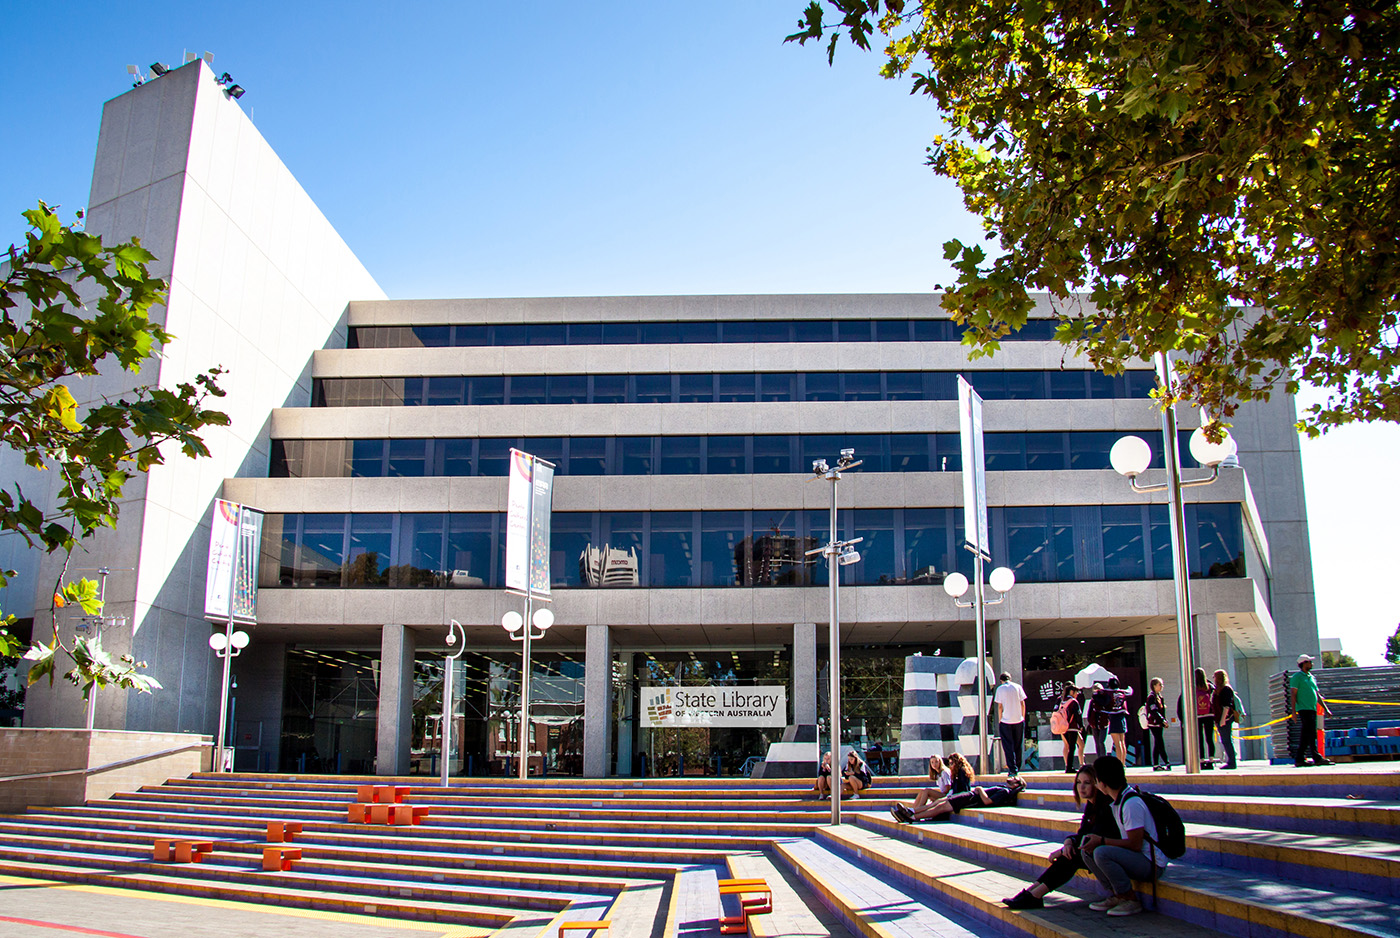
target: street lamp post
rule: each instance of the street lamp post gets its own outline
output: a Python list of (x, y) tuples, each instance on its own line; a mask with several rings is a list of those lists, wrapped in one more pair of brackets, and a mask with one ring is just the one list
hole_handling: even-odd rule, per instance
[(223, 669), (215, 766), (214, 771), (223, 772), (226, 756), (226, 741), (228, 726), (228, 710), (230, 691), (231, 667), (231, 659), (239, 655), (249, 643), (250, 639), (247, 633), (241, 630), (233, 630), (233, 620), (231, 615), (225, 625), (225, 632), (210, 634), (209, 645), (223, 661)]
[[(532, 634), (532, 627), (526, 627), (524, 616), (512, 609), (502, 616), (502, 624), (513, 641), (522, 642), (522, 667), (520, 721), (520, 747), (518, 777), (522, 781), (528, 778), (528, 770), (530, 718), (531, 670), (531, 641), (542, 639), (554, 622), (554, 614), (549, 608), (539, 608), (530, 615), (531, 626), (539, 630), (538, 634)], [(527, 592), (526, 603), (527, 615), (531, 608), (531, 598)]]
[[(454, 619), (449, 622), (446, 643), (449, 649), (445, 654), (442, 690), (442, 707), (441, 724), (439, 733), (441, 768), (440, 782), (442, 787), (447, 787), (449, 783), (449, 759), (454, 705), (453, 682), (455, 664), (465, 650), (466, 640), (465, 629)], [(457, 632), (461, 632), (461, 644), (454, 651), (452, 647), (458, 643)]]
[[(1195, 657), (1194, 634), (1189, 591), (1189, 570), (1185, 516), (1182, 492), (1184, 488), (1211, 484), (1218, 478), (1220, 464), (1236, 455), (1238, 444), (1227, 434), (1220, 443), (1210, 442), (1202, 428), (1195, 429), (1190, 440), (1190, 451), (1198, 462), (1212, 471), (1208, 477), (1192, 480), (1182, 480), (1177, 420), (1174, 405), (1163, 409), (1162, 424), (1164, 458), (1167, 477), (1165, 482), (1143, 485), (1136, 480), (1150, 465), (1151, 449), (1140, 437), (1130, 436), (1119, 439), (1110, 450), (1110, 461), (1115, 471), (1128, 478), (1134, 491), (1144, 493), (1164, 490), (1168, 493), (1179, 650), (1183, 724), (1194, 717), (1194, 703), (1188, 703), (1188, 693), (1194, 686)], [(1184, 770), (1189, 774), (1200, 773), (1199, 735), (1195, 727), (1183, 728)], [(1159, 384), (1165, 389), (1173, 388), (1173, 379), (1167, 356), (1159, 351), (1154, 358)]]
[(999, 594), (997, 599), (987, 600), (982, 580), (983, 559), (980, 551), (975, 551), (974, 596), (973, 601), (960, 601), (969, 588), (969, 579), (957, 571), (948, 574), (943, 581), (944, 591), (954, 599), (955, 607), (975, 609), (976, 621), (978, 707), (979, 745), (979, 761), (977, 771), (982, 772), (990, 765), (987, 720), (988, 707), (986, 685), (986, 620), (985, 607), (1002, 603), (1015, 583), (1015, 574), (1008, 566), (993, 569), (989, 578), (990, 584)]
[(830, 467), (824, 458), (813, 462), (813, 478), (828, 480), (833, 484), (830, 511), (830, 540), (826, 546), (805, 552), (808, 557), (819, 554), (827, 558), (829, 585), (829, 665), (830, 741), (833, 753), (833, 761), (830, 796), (831, 800), (831, 825), (836, 826), (841, 824), (840, 798), (843, 786), (840, 771), (845, 770), (841, 758), (840, 734), (841, 730), (840, 652), (839, 631), (839, 567), (858, 562), (861, 558), (854, 545), (861, 542), (862, 538), (841, 541), (837, 539), (838, 523), (837, 490), (841, 472), (861, 466), (862, 462), (854, 459), (854, 448), (843, 448), (835, 467)]

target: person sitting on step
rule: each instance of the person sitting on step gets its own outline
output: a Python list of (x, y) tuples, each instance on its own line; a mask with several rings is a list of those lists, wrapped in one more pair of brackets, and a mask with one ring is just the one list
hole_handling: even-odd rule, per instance
[(824, 756), (816, 779), (810, 792), (809, 797), (823, 798), (829, 796), (831, 789), (831, 782), (833, 753), (828, 751)]
[(953, 783), (951, 769), (945, 766), (941, 757), (935, 754), (930, 756), (928, 765), (929, 779), (934, 782), (934, 786), (925, 788), (919, 792), (912, 806), (897, 801), (890, 809), (890, 813), (898, 821), (909, 823), (917, 820), (925, 807), (942, 800), (950, 793)]
[(1032, 885), (1021, 890), (1016, 896), (1001, 900), (1011, 910), (1038, 909), (1044, 907), (1043, 896), (1071, 881), (1078, 870), (1085, 868), (1080, 848), (1083, 839), (1091, 834), (1109, 837), (1117, 834), (1117, 827), (1111, 812), (1111, 799), (1098, 789), (1094, 767), (1085, 765), (1079, 768), (1074, 779), (1074, 792), (1076, 803), (1083, 806), (1083, 813), (1079, 827), (1075, 834), (1065, 839), (1062, 845), (1049, 855), (1050, 865)]
[(872, 773), (867, 763), (852, 749), (848, 754), (846, 765), (843, 768), (843, 795), (850, 797), (859, 797), (860, 792), (869, 787), (872, 781)]
[(1026, 784), (1020, 777), (1011, 777), (1003, 784), (988, 786), (975, 786), (968, 792), (954, 794), (933, 806), (928, 812), (927, 820), (937, 820), (946, 819), (968, 807), (994, 807), (1014, 806), (1020, 793), (1025, 790)]
[(1133, 888), (1133, 882), (1155, 879), (1167, 865), (1167, 855), (1154, 846), (1160, 837), (1155, 822), (1144, 799), (1129, 791), (1123, 762), (1113, 756), (1104, 756), (1094, 761), (1098, 789), (1112, 799), (1112, 812), (1120, 836), (1116, 838), (1091, 833), (1084, 840), (1082, 847), (1085, 865), (1110, 895), (1088, 906), (1092, 910), (1105, 911), (1111, 916), (1125, 916), (1142, 912), (1143, 908)]

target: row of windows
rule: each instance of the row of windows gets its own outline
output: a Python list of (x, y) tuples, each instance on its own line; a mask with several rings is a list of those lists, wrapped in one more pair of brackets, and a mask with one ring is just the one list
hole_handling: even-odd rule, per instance
[[(954, 433), (892, 434), (479, 438), (315, 440), (273, 440), (269, 475), (276, 478), (507, 476), (510, 448), (517, 448), (555, 464), (559, 475), (587, 476), (622, 475), (762, 474), (807, 472), (816, 459), (834, 457), (842, 448), (853, 447), (863, 462), (861, 472), (961, 471), (960, 437)], [(1115, 431), (1045, 431), (1041, 432), (998, 432), (985, 434), (986, 468), (990, 471), (1102, 470), (1110, 468), (1107, 454), (1122, 434)], [(1154, 452), (1152, 468), (1163, 467), (1159, 434), (1144, 433)], [(1183, 433), (1182, 465), (1196, 467), (1187, 450)]]
[[(957, 400), (957, 373), (953, 372), (859, 372), (547, 375), (320, 378), (314, 380), (313, 405), (325, 407), (360, 406), (599, 404), (634, 403)], [(965, 376), (985, 400), (1061, 399), (1065, 400), (1146, 398), (1156, 383), (1152, 371), (1138, 370), (1112, 376), (1085, 370), (1019, 371), (973, 371)]]
[[(818, 586), (828, 584), (826, 561), (805, 554), (830, 540), (827, 510), (756, 510), (752, 511), (555, 512), (551, 520), (551, 581), (559, 588), (638, 587)], [(269, 514), (265, 521), (260, 585), (292, 587), (499, 588), (503, 586), (505, 514), (498, 513)], [(1167, 579), (1172, 575), (1170, 532), (1166, 505), (994, 507), (988, 512), (994, 563), (1011, 566), (1021, 582)], [(860, 537), (862, 562), (841, 568), (842, 582), (853, 585), (937, 584), (953, 569), (972, 574), (972, 556), (962, 548), (962, 509), (959, 508), (852, 509), (841, 513), (842, 539)], [(1187, 505), (1191, 577), (1245, 576), (1241, 509), (1237, 503)]]
[[(454, 347), (570, 345), (766, 343), (785, 342), (956, 342), (962, 340), (964, 328), (947, 319), (855, 319), (847, 320), (684, 321), (374, 326), (350, 327), (349, 348)], [(1010, 340), (1052, 341), (1059, 320), (1033, 320), (1006, 338)]]

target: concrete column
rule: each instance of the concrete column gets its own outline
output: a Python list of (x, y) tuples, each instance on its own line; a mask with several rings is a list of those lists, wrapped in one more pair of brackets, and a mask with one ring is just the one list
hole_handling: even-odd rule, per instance
[(609, 625), (589, 624), (586, 628), (584, 707), (584, 738), (583, 773), (585, 777), (596, 778), (604, 777), (608, 774), (609, 734), (612, 715), (611, 710), (612, 645)]
[[(1169, 758), (1173, 765), (1181, 765), (1183, 749), (1180, 724), (1177, 719), (1177, 703), (1182, 691), (1179, 670), (1179, 649), (1176, 631), (1145, 635), (1144, 641), (1146, 682), (1154, 677), (1161, 677), (1164, 685), (1163, 695), (1168, 715), (1168, 727), (1164, 734)], [(1194, 707), (1194, 697), (1187, 708)]]
[(415, 633), (399, 624), (385, 624), (382, 629), (378, 708), (376, 773), (381, 776), (406, 775), (410, 767), (413, 691), (413, 670), (416, 647)]
[(1010, 673), (1012, 680), (1018, 684), (1023, 682), (1022, 624), (1021, 619), (997, 619), (990, 628), (993, 650), (993, 669), (998, 676), (1004, 672)]
[(1205, 670), (1208, 684), (1214, 671), (1223, 667), (1226, 660), (1222, 648), (1222, 637), (1216, 614), (1193, 615), (1196, 643), (1195, 648), (1196, 666)]
[(619, 678), (626, 690), (622, 695), (620, 711), (621, 718), (617, 728), (617, 750), (614, 776), (633, 776), (635, 771), (635, 763), (634, 740), (636, 736), (636, 714), (634, 704), (635, 696), (633, 692), (634, 676), (634, 654), (622, 654), (618, 671)]
[(800, 725), (817, 723), (817, 674), (816, 625), (812, 623), (798, 623), (793, 626), (792, 678), (793, 710), (792, 724)]

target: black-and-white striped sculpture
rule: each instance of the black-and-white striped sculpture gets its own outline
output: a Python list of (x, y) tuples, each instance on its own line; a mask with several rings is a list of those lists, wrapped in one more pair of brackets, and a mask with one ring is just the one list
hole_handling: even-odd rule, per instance
[[(977, 708), (976, 660), (936, 656), (909, 656), (906, 661), (899, 770), (902, 775), (922, 775), (926, 773), (928, 756), (936, 754), (943, 758), (956, 751), (969, 755), (974, 764), (978, 745), (978, 730), (975, 717)], [(988, 668), (988, 688), (993, 687), (991, 672)]]

